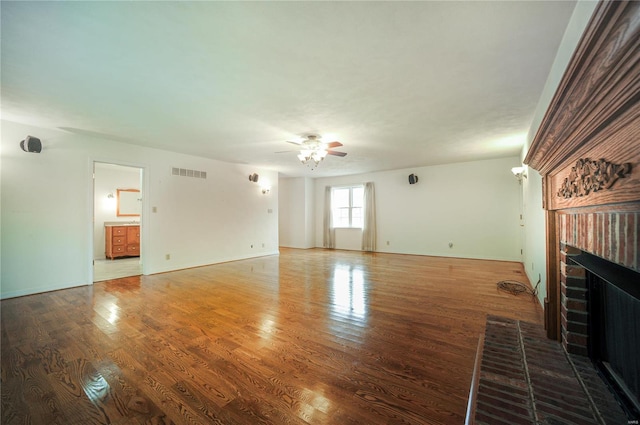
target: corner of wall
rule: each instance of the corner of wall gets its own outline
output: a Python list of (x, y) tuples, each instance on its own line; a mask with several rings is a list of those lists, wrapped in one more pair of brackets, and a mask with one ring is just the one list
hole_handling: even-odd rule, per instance
[[(542, 306), (547, 295), (546, 286), (546, 222), (545, 213), (542, 207), (542, 177), (537, 171), (527, 167), (527, 178), (523, 183), (523, 207), (524, 218), (523, 265), (528, 278), (533, 286), (540, 280), (538, 299)], [(578, 0), (555, 57), (536, 109), (521, 156), (524, 159), (536, 134), (568, 65), (587, 25), (591, 18), (598, 2), (589, 0)]]

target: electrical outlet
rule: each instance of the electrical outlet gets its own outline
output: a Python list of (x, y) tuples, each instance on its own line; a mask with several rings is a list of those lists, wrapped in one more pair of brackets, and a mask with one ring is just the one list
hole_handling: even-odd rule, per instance
[(262, 248), (266, 247), (265, 246), (264, 242), (263, 244), (262, 242)]
[(165, 257), (166, 260), (170, 260), (171, 257), (170, 254), (166, 254)]
[(448, 248), (453, 248), (453, 242), (449, 242), (448, 246), (450, 247)]
[(152, 212), (155, 213), (157, 213), (157, 207), (155, 206), (152, 207)]
[(388, 246), (390, 245), (390, 241), (387, 240), (386, 243), (387, 247)]

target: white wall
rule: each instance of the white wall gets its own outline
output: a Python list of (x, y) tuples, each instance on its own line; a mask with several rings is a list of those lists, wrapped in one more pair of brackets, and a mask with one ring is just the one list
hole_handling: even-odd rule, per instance
[(312, 248), (316, 246), (315, 227), (315, 179), (305, 178), (305, 248)]
[(534, 287), (539, 280), (538, 293), (538, 298), (541, 304), (546, 296), (546, 236), (545, 215), (542, 205), (542, 178), (538, 172), (528, 167), (527, 174), (527, 178), (523, 180), (523, 186), (524, 194), (523, 205), (525, 230), (524, 235), (524, 250), (523, 261), (528, 278)]
[[(142, 225), (142, 248), (145, 259), (143, 272), (147, 274), (263, 255), (278, 253), (278, 196), (277, 173), (245, 165), (231, 164), (208, 159), (92, 138), (57, 130), (40, 128), (2, 121), (1, 150), (1, 267), (0, 296), (4, 298), (88, 284), (92, 282), (93, 205), (91, 175), (94, 161), (116, 163), (144, 168), (145, 174)], [(27, 134), (42, 138), (43, 150), (41, 154), (24, 153), (18, 144)], [(208, 179), (171, 176), (171, 167), (207, 171)], [(269, 195), (262, 194), (258, 185), (249, 181), (247, 177), (254, 171), (273, 183)], [(170, 261), (164, 258), (170, 253)]]
[[(141, 183), (141, 170), (135, 167), (119, 166), (111, 164), (96, 163), (94, 171), (94, 236), (93, 241), (94, 259), (105, 259), (105, 232), (104, 223), (120, 221), (125, 222), (140, 221), (140, 217), (117, 217), (117, 189), (135, 189), (142, 190)], [(108, 197), (109, 193), (113, 195), (113, 199)], [(143, 198), (143, 192), (139, 193)]]
[(310, 178), (281, 178), (279, 182), (279, 240), (280, 246), (286, 247), (307, 249), (315, 246), (314, 199), (314, 180)]
[(300, 248), (304, 247), (304, 236), (305, 200), (304, 182), (304, 178), (281, 178), (279, 181), (279, 245), (285, 247)]
[[(511, 172), (511, 168), (520, 164), (518, 156), (500, 159), (414, 168), (316, 180), (316, 245), (322, 246), (322, 212), (325, 186), (347, 185), (373, 181), (375, 185), (378, 240), (377, 252), (384, 252), (517, 261), (521, 260), (521, 236), (519, 219), (520, 185)], [(336, 229), (336, 248), (341, 249), (360, 249), (360, 231), (354, 236), (354, 230)], [(408, 175), (412, 173), (418, 174), (419, 181), (416, 185), (408, 185)]]
[[(539, 173), (529, 167), (528, 178), (523, 181), (523, 208), (525, 219), (523, 263), (530, 282), (534, 285), (540, 280), (538, 299), (542, 305), (547, 293), (546, 288), (547, 275), (546, 270), (546, 239), (545, 214), (542, 205), (542, 179)], [(560, 45), (542, 94), (537, 106), (534, 116), (522, 154), (522, 158), (524, 158), (546, 112), (587, 24), (590, 19), (597, 4), (595, 1), (578, 1)]]

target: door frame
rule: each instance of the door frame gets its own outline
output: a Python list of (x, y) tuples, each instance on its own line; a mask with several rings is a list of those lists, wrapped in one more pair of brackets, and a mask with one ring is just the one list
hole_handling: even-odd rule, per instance
[(89, 189), (88, 193), (89, 215), (87, 222), (89, 239), (88, 244), (89, 248), (88, 253), (88, 271), (89, 281), (88, 285), (94, 285), (94, 248), (95, 196), (95, 164), (97, 163), (136, 168), (140, 169), (141, 173), (142, 209), (140, 219), (140, 230), (141, 234), (140, 243), (140, 260), (142, 264), (142, 275), (149, 274), (147, 261), (145, 259), (147, 254), (148, 240), (148, 235), (149, 199), (149, 190), (148, 165), (108, 158), (99, 158), (93, 157), (89, 159), (89, 182), (88, 180)]

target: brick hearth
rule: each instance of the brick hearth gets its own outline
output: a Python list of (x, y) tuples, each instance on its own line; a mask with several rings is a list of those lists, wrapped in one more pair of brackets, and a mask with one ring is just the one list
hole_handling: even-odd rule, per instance
[(560, 343), (546, 338), (545, 332), (539, 325), (493, 316), (488, 316), (480, 366), (475, 408), (475, 424), (582, 424), (627, 424), (628, 420), (608, 389), (597, 375), (595, 369), (585, 357), (568, 355)]

